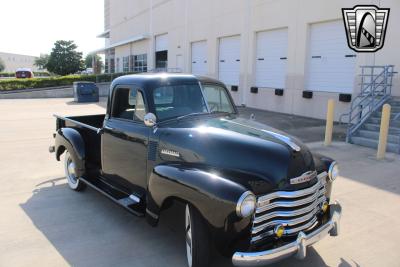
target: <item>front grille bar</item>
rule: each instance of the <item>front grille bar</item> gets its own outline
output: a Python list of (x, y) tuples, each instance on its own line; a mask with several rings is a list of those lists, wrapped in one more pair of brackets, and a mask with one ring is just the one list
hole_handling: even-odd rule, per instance
[(300, 209), (296, 209), (292, 211), (275, 211), (255, 218), (254, 223), (256, 224), (270, 219), (274, 217), (292, 217), (301, 215), (312, 211), (317, 206), (326, 199), (324, 195), (323, 197), (319, 199), (319, 201), (314, 202), (310, 205)]
[(324, 193), (321, 189), (317, 191), (312, 195), (311, 195), (306, 198), (295, 201), (278, 201), (274, 202), (269, 205), (262, 206), (256, 209), (256, 213), (261, 213), (271, 209), (279, 207), (283, 207), (287, 208), (292, 207), (301, 206), (314, 201), (322, 194)]
[(303, 223), (309, 220), (314, 216), (315, 216), (318, 211), (320, 211), (319, 206), (319, 204), (326, 200), (322, 197), (321, 200), (316, 204), (318, 205), (314, 205), (314, 210), (313, 208), (312, 212), (306, 214), (306, 215), (290, 220), (273, 220), (265, 224), (263, 224), (259, 226), (254, 227), (252, 231), (253, 234), (256, 234), (261, 231), (268, 227), (280, 224), (284, 226), (292, 226), (298, 224)]
[(320, 178), (320, 174), (318, 177), (319, 181), (316, 184), (311, 187), (304, 189), (296, 191), (278, 191), (258, 198), (258, 202), (259, 206), (266, 205), (272, 200), (278, 198), (296, 198), (311, 194), (315, 192), (318, 188), (325, 185), (326, 184), (326, 180)]
[(327, 200), (325, 194), (326, 190), (327, 172), (323, 172), (317, 175), (318, 180), (316, 184), (308, 188), (295, 191), (279, 191), (259, 197), (257, 201), (257, 208), (254, 215), (251, 242), (258, 242), (266, 237), (274, 235), (273, 228), (277, 225), (281, 225), (285, 226), (284, 235), (292, 235), (304, 230), (311, 229), (317, 222), (321, 204)]

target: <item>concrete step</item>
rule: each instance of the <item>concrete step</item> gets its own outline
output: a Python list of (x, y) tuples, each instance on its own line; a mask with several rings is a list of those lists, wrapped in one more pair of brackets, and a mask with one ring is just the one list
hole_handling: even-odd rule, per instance
[(388, 101), (390, 102), (386, 102), (392, 106), (392, 108), (400, 108), (400, 101)]
[[(379, 140), (379, 132), (366, 130), (359, 130), (356, 136), (362, 137), (374, 140)], [(390, 135), (389, 133), (388, 138), (388, 142), (400, 145), (400, 135)]]
[[(380, 130), (380, 125), (378, 124), (369, 123), (365, 123), (361, 128), (362, 129), (373, 131), (375, 131), (379, 132)], [(396, 127), (389, 127), (389, 134), (400, 135), (400, 128)]]
[[(371, 117), (371, 118), (367, 120), (367, 123), (377, 124), (380, 125), (381, 119), (382, 118), (376, 117)], [(400, 119), (398, 120), (391, 120), (390, 122), (390, 126), (393, 127), (400, 128)]]
[[(353, 136), (351, 139), (352, 143), (355, 144), (363, 146), (372, 148), (377, 149), (378, 145), (378, 141), (367, 138), (357, 136)], [(387, 143), (387, 149), (386, 147), (387, 152), (398, 153), (400, 153), (400, 146), (399, 144)]]
[[(373, 113), (371, 117), (374, 118), (381, 118), (382, 114), (382, 112), (378, 111), (380, 112), (375, 112), (374, 115)], [(396, 113), (391, 112), (390, 118), (392, 119), (398, 114)]]
[(399, 108), (400, 106), (400, 101), (390, 100), (392, 101), (388, 101), (388, 105), (389, 104), (393, 107)]

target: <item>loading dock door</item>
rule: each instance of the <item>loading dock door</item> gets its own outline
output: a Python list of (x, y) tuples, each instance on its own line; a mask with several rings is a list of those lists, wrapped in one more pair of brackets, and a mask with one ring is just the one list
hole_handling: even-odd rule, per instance
[(156, 36), (155, 41), (155, 64), (157, 69), (166, 69), (168, 66), (168, 35), (166, 34), (162, 34), (164, 35), (160, 35)]
[(288, 44), (288, 31), (286, 27), (285, 29), (275, 30), (270, 31), (258, 32), (256, 38), (256, 49), (255, 84), (257, 87), (280, 88), (285, 88), (286, 73)]
[(239, 85), (240, 65), (240, 36), (234, 36), (228, 37), (220, 38), (219, 47), (219, 79), (223, 82), (228, 85)]
[(207, 46), (206, 41), (201, 41), (197, 42), (193, 42), (191, 45), (191, 70), (193, 74), (198, 75), (206, 75), (207, 73)]
[(308, 63), (306, 77), (306, 88), (309, 90), (330, 92), (353, 93), (353, 84), (355, 73), (356, 53), (347, 46), (347, 42), (342, 20), (333, 22), (317, 23), (310, 26), (309, 52), (306, 59)]

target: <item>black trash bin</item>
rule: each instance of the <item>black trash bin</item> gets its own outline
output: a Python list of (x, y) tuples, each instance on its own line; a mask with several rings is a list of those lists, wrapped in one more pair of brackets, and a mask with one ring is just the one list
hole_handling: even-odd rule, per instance
[(74, 100), (77, 102), (99, 102), (99, 90), (95, 83), (93, 82), (86, 82), (82, 81), (80, 82), (74, 82), (73, 84), (74, 96)]

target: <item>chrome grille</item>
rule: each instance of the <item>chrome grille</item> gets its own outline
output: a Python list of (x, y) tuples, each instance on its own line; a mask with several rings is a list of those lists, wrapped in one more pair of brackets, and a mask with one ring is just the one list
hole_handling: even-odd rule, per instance
[(318, 180), (316, 184), (308, 188), (296, 191), (279, 191), (257, 198), (257, 208), (254, 216), (251, 241), (254, 243), (274, 235), (274, 228), (278, 225), (283, 225), (285, 228), (284, 235), (288, 236), (296, 234), (301, 231), (312, 228), (317, 222), (317, 216), (321, 209), (321, 205), (326, 199), (325, 193), (326, 191), (326, 179), (327, 173), (324, 172), (317, 175)]

